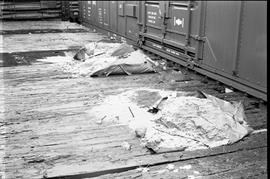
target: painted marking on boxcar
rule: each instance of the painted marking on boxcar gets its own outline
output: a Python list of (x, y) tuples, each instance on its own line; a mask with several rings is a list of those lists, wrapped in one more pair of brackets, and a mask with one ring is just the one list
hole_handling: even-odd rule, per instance
[(180, 56), (180, 53), (176, 51), (165, 47), (165, 51), (173, 55)]
[(103, 24), (102, 13), (102, 8), (98, 8), (98, 19), (100, 24)]
[(155, 48), (162, 49), (164, 48), (162, 46), (152, 42), (147, 42)]
[(95, 5), (96, 5), (96, 1), (92, 1), (92, 4)]
[(147, 22), (154, 24), (156, 23), (156, 20), (157, 12), (152, 11), (148, 11), (147, 14)]
[(152, 47), (157, 48), (161, 50), (163, 50), (170, 54), (174, 56), (180, 57), (180, 52), (177, 51), (166, 47), (164, 47), (155, 43), (151, 42), (148, 43), (152, 45)]
[(152, 46), (157, 48), (162, 49), (162, 46), (158, 45), (159, 44), (152, 43)]
[(176, 18), (174, 15), (174, 26), (178, 25), (179, 27), (181, 24), (182, 28), (184, 28), (184, 18), (179, 19), (181, 18)]

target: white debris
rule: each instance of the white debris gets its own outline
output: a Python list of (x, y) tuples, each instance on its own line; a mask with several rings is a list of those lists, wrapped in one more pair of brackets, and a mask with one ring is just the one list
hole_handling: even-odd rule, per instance
[(47, 57), (43, 59), (37, 59), (37, 62), (44, 62), (58, 64), (63, 64), (71, 61), (72, 60), (72, 56), (68, 56), (67, 54), (64, 56), (55, 56)]
[(126, 150), (130, 150), (131, 149), (131, 145), (127, 142), (123, 142), (121, 145), (123, 149), (124, 148)]
[(141, 138), (143, 138), (145, 135), (147, 128), (148, 127), (141, 126), (143, 127), (138, 127), (140, 126), (136, 127), (135, 131), (136, 137)]
[(234, 91), (228, 88), (225, 88), (225, 93), (230, 93)]
[(193, 173), (198, 175), (199, 174), (201, 173), (197, 171), (193, 171)]
[(157, 172), (155, 173), (161, 174), (166, 172), (168, 170), (164, 169), (162, 170), (155, 171)]
[[(135, 50), (128, 45), (119, 43), (116, 43), (95, 42), (84, 45), (84, 47), (79, 50), (74, 57), (74, 58), (78, 60), (70, 60), (64, 64), (58, 65), (63, 71), (79, 76), (108, 76), (111, 74), (135, 74), (140, 73), (155, 72), (154, 68), (155, 64), (151, 60), (151, 59), (140, 50), (134, 51)], [(114, 56), (118, 54), (120, 56)]]
[(136, 169), (138, 171), (144, 173), (148, 172), (150, 169), (146, 167), (140, 167)]
[(172, 164), (168, 164), (166, 168), (167, 169), (170, 171), (174, 170), (175, 166)]
[(267, 129), (260, 129), (252, 131), (253, 134), (264, 132), (267, 132)]
[(186, 165), (184, 166), (180, 166), (179, 169), (188, 170), (192, 168), (192, 166), (190, 165)]
[[(122, 124), (126, 124), (135, 131), (136, 135), (141, 138), (141, 142), (143, 145), (156, 151), (163, 148), (186, 148), (186, 150), (206, 149), (222, 145), (233, 143), (241, 139), (248, 134), (250, 129), (246, 123), (243, 107), (240, 103), (231, 103), (214, 97), (210, 95), (205, 94), (207, 98), (199, 98), (191, 96), (185, 96), (185, 92), (179, 92), (175, 95), (175, 91), (168, 91), (145, 88), (141, 88), (133, 90), (128, 90), (125, 92), (105, 98), (101, 105), (97, 105), (90, 110), (89, 114), (94, 115), (96, 119), (101, 119), (104, 115), (108, 116), (102, 122), (109, 122), (114, 121)], [(168, 96), (168, 99), (159, 106), (160, 110), (157, 114), (154, 114), (147, 112), (149, 106), (153, 106), (150, 104), (144, 105), (155, 96), (148, 96), (151, 94), (155, 94), (158, 100), (161, 96)], [(128, 107), (132, 109), (134, 116), (133, 118)], [(144, 96), (144, 103), (142, 103), (142, 96)], [(117, 120), (115, 120), (117, 115)]]
[(173, 172), (177, 173), (179, 170), (178, 169), (174, 169)]
[(193, 175), (188, 175), (187, 178), (190, 179), (194, 179), (197, 178)]

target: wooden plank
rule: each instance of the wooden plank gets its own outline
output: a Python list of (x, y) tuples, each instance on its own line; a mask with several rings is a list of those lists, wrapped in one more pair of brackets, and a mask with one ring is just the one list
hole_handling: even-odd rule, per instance
[(3, 30), (1, 31), (0, 29), (0, 34), (3, 35), (20, 34), (35, 34), (52, 33), (76, 33), (89, 32), (85, 29), (80, 28), (76, 29), (32, 29), (28, 30), (30, 29), (22, 30)]
[(60, 30), (69, 29), (89, 29), (85, 27), (76, 23), (72, 23), (67, 21), (52, 20), (50, 21), (4, 21), (2, 22), (2, 26), (0, 26), (0, 31), (24, 30), (39, 29), (62, 29)]
[(118, 172), (119, 170), (124, 171), (134, 169), (140, 166), (149, 166), (161, 164), (171, 162), (176, 162), (180, 161), (187, 160), (209, 156), (217, 155), (239, 151), (245, 150), (249, 150), (267, 146), (267, 136), (264, 132), (259, 134), (252, 135), (244, 140), (234, 144), (233, 145), (217, 147), (210, 150), (205, 150), (187, 151), (181, 152), (165, 153), (153, 155), (146, 155), (142, 156), (130, 157), (125, 159), (121, 159), (121, 161), (113, 163), (109, 161), (96, 162), (75, 164), (71, 165), (65, 164), (61, 164), (55, 165), (51, 168), (46, 171), (48, 178), (53, 178), (64, 177), (68, 178), (81, 177), (98, 176), (102, 174)]
[(41, 51), (56, 50), (54, 49), (61, 50), (74, 49), (74, 47), (80, 47), (88, 43), (95, 41), (101, 40), (101, 39), (106, 36), (97, 35), (97, 33), (85, 32), (81, 33), (57, 33), (35, 34), (28, 34), (4, 35), (0, 35), (0, 38), (3, 38), (4, 44), (0, 44), (0, 53), (24, 52), (31, 51)]
[(124, 172), (113, 174), (104, 175), (97, 177), (102, 179), (117, 178), (168, 178), (225, 178), (267, 178), (267, 147), (255, 149), (229, 153), (224, 154), (215, 156), (211, 156), (203, 158), (170, 163), (174, 169), (170, 170), (167, 169), (168, 164), (164, 164), (155, 166), (147, 167), (148, 171), (144, 172), (137, 170), (131, 170)]

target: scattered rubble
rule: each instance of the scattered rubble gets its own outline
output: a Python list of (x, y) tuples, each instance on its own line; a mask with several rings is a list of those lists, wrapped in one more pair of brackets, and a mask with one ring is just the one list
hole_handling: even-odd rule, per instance
[(127, 142), (123, 142), (121, 145), (123, 149), (127, 150), (131, 150), (131, 145)]
[(192, 166), (190, 165), (186, 165), (184, 166), (180, 166), (179, 169), (186, 170), (188, 170), (192, 168)]
[[(201, 92), (184, 92), (168, 91), (144, 88), (133, 90), (128, 90), (125, 92), (105, 98), (101, 105), (96, 106), (89, 111), (89, 114), (93, 115), (98, 119), (107, 116), (103, 121), (103, 123), (113, 122), (125, 124), (134, 130), (135, 135), (141, 140), (142, 145), (156, 152), (171, 148), (175, 149), (180, 148), (186, 150), (207, 149), (218, 146), (229, 144), (236, 142), (244, 137), (252, 131), (245, 122), (245, 117), (243, 107), (241, 103), (231, 103)], [(149, 105), (149, 100), (155, 103), (154, 99), (158, 99), (163, 96), (169, 97), (158, 106), (160, 110), (155, 114), (146, 111), (153, 105)], [(151, 98), (145, 94), (152, 94)], [(132, 114), (129, 110), (132, 109)]]
[(140, 167), (136, 169), (138, 171), (144, 173), (149, 172), (150, 169), (146, 167)]
[(176, 167), (172, 164), (168, 164), (166, 168), (167, 169), (170, 171), (174, 170), (175, 168)]
[(228, 88), (225, 88), (225, 93), (230, 93), (234, 91)]
[(155, 72), (154, 66), (159, 65), (154, 62), (146, 55), (140, 50), (136, 50), (130, 45), (123, 43), (115, 43), (95, 42), (87, 44), (78, 51), (73, 58), (80, 63), (67, 63), (67, 68), (63, 67), (68, 71), (72, 73), (78, 73), (83, 76), (89, 76), (93, 77), (100, 76), (107, 76), (115, 74), (126, 74), (128, 75), (142, 73)]
[(70, 74), (74, 77), (78, 77), (82, 76), (89, 77), (106, 77), (110, 75), (128, 75), (146, 73), (151, 73), (156, 72), (159, 65), (159, 63), (150, 59), (142, 50), (135, 50), (132, 46), (125, 43), (113, 43), (105, 42), (99, 41), (101, 42), (92, 42), (83, 46), (81, 49), (79, 49), (75, 55), (70, 52), (66, 52), (64, 56), (56, 56), (44, 59), (36, 60), (39, 62), (46, 62), (53, 63), (53, 65), (57, 66), (60, 70)]

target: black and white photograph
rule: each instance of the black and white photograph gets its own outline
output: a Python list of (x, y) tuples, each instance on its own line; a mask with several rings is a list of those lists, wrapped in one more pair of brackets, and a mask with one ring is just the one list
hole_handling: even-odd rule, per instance
[(268, 179), (267, 164), (267, 1), (99, 1), (72, 0), (68, 1), (38, 0), (0, 0), (0, 179), (176, 179)]

